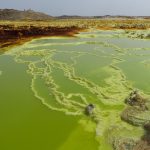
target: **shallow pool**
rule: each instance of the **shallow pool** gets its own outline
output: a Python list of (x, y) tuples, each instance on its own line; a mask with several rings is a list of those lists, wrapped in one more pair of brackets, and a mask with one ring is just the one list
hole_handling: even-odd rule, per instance
[[(45, 38), (37, 39), (11, 49), (4, 54), (0, 55), (0, 116), (1, 120), (0, 127), (0, 149), (5, 150), (42, 150), (95, 150), (112, 150), (112, 139), (121, 138), (139, 139), (143, 134), (143, 129), (139, 127), (135, 127), (124, 122), (120, 118), (120, 114), (125, 107), (124, 100), (133, 89), (138, 89), (148, 94), (150, 89), (149, 85), (150, 81), (149, 77), (150, 73), (150, 42), (147, 40), (132, 40), (124, 36), (118, 36), (123, 33), (119, 31), (109, 32), (111, 31), (93, 31), (86, 33), (81, 33), (72, 38), (61, 37)], [(91, 103), (94, 104), (94, 119), (90, 116), (86, 116), (84, 112), (86, 106)]]

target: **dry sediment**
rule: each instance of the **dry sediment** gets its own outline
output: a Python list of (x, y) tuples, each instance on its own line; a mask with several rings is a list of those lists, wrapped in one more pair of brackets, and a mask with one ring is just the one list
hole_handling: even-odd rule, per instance
[(16, 27), (12, 25), (0, 25), (0, 48), (2, 48), (4, 50), (6, 47), (14, 45), (21, 44), (25, 42), (29, 41), (34, 38), (36, 38), (48, 36), (73, 36), (83, 29), (82, 29), (78, 27), (73, 26), (69, 27), (51, 27), (33, 26), (27, 27), (29, 26), (22, 26)]
[(15, 45), (18, 44), (23, 43), (32, 39), (47, 36), (72, 36), (80, 31), (87, 30), (85, 29), (93, 28), (103, 30), (113, 30), (117, 29), (128, 30), (142, 30), (149, 29), (150, 27), (150, 20), (148, 19), (122, 19), (124, 20), (118, 19), (90, 19), (61, 19), (55, 20), (39, 22), (41, 21), (33, 21), (27, 22), (29, 21), (24, 22), (20, 21), (19, 22), (15, 21), (16, 22), (12, 21), (11, 22), (7, 21), (0, 21), (0, 48), (3, 49), (11, 45)]

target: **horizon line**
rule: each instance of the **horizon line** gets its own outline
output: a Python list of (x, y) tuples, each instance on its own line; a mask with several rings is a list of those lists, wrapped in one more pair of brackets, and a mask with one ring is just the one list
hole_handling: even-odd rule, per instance
[(64, 14), (60, 15), (52, 15), (43, 11), (40, 11), (29, 8), (30, 9), (22, 9), (8, 8), (0, 8), (0, 10), (10, 10), (25, 11), (31, 11), (36, 12), (43, 13), (52, 17), (59, 17), (64, 16), (68, 17), (66, 16), (70, 17), (68, 16), (72, 17), (70, 16), (83, 17), (150, 17), (150, 15), (127, 15), (123, 14), (113, 15), (108, 14), (104, 15), (79, 15), (75, 14), (71, 15)]

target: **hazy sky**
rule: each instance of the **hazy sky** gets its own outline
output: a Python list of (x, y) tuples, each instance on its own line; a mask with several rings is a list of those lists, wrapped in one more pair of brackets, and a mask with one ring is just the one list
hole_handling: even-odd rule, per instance
[(143, 15), (150, 16), (150, 0), (0, 0), (0, 7), (1, 9), (5, 8), (24, 9), (28, 9), (30, 8), (37, 11), (41, 11), (54, 16), (63, 15), (81, 15), (86, 16), (91, 15), (89, 16), (96, 15)]

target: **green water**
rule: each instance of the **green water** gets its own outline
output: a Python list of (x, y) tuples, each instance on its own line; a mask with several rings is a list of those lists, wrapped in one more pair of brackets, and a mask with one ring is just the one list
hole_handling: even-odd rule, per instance
[[(148, 94), (150, 89), (149, 85), (150, 65), (150, 42), (147, 40), (132, 40), (122, 35), (122, 31), (90, 31), (92, 32), (82, 33), (74, 38), (58, 37), (37, 39), (20, 46), (10, 49), (7, 53), (0, 55), (0, 116), (1, 120), (0, 125), (0, 149), (5, 150), (54, 150), (112, 150), (111, 143), (112, 139), (120, 138), (139, 139), (143, 134), (142, 128), (132, 126), (124, 122), (120, 119), (120, 115), (125, 107), (124, 100), (131, 91), (136, 88)], [(94, 115), (94, 119), (84, 114), (84, 108), (90, 103), (95, 104)]]

